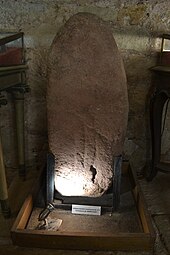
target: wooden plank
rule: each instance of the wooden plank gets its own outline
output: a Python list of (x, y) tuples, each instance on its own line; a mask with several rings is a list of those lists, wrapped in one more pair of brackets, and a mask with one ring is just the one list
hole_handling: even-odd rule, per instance
[(132, 193), (134, 197), (135, 202), (138, 214), (140, 218), (142, 225), (142, 226), (144, 233), (150, 233), (153, 243), (155, 239), (155, 235), (151, 222), (151, 218), (148, 212), (146, 203), (141, 189), (136, 176), (132, 169), (129, 169), (129, 176), (131, 181), (132, 187), (133, 185)]
[(110, 235), (99, 233), (66, 233), (46, 231), (38, 233), (38, 231), (20, 230), (16, 230), (15, 233), (15, 239), (20, 246), (34, 247), (45, 248), (65, 249), (82, 250), (151, 250), (152, 246), (150, 242), (150, 238), (149, 234), (140, 233), (132, 234), (133, 233), (127, 234), (120, 234)]
[(22, 32), (18, 32), (20, 33), (13, 34), (0, 39), (0, 45), (3, 45), (10, 42), (14, 40), (16, 40), (23, 37), (24, 33)]
[(12, 86), (14, 86), (22, 83), (22, 80), (21, 73), (17, 72), (19, 73), (10, 74), (7, 76), (1, 76), (0, 79), (0, 91), (10, 88)]
[(167, 72), (165, 73), (170, 74), (170, 66), (164, 66), (158, 65), (160, 66), (155, 66), (149, 69), (152, 71), (159, 72)]
[(20, 72), (28, 68), (28, 66), (24, 64), (20, 64), (22, 65), (7, 66), (5, 67), (1, 66), (0, 69), (0, 75), (5, 72), (5, 73), (11, 71)]
[(148, 214), (147, 206), (144, 199), (143, 195), (141, 191), (139, 191), (140, 187), (136, 187), (135, 193), (138, 193), (135, 195), (137, 198), (137, 208), (138, 214), (140, 217), (140, 218), (142, 225), (144, 233), (150, 233), (150, 235), (151, 235), (153, 239), (155, 239), (155, 235), (151, 222), (151, 217), (149, 213)]
[(9, 203), (11, 208), (12, 214), (16, 216), (21, 208), (25, 200), (30, 193), (31, 195), (31, 192), (30, 191), (32, 186), (35, 185), (35, 179), (34, 174), (35, 176), (35, 171), (30, 171), (27, 176), (27, 179), (24, 181), (18, 176), (15, 177), (10, 186), (8, 191), (9, 193)]
[(139, 194), (137, 186), (132, 190), (132, 192), (134, 196), (135, 201), (137, 210), (138, 212), (138, 214), (140, 218), (140, 220), (142, 224), (142, 226), (144, 233), (150, 233), (146, 217), (145, 218), (145, 214), (143, 206), (140, 195)]
[(15, 232), (18, 229), (23, 229), (25, 228), (31, 213), (33, 206), (33, 202), (32, 195), (29, 195), (26, 199), (19, 213), (11, 230), (11, 233)]

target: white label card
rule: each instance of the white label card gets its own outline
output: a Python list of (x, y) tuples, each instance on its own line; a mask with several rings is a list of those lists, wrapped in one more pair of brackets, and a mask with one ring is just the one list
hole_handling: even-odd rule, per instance
[(72, 213), (74, 214), (78, 214), (93, 215), (101, 215), (101, 206), (94, 206), (84, 205), (80, 205), (72, 204)]

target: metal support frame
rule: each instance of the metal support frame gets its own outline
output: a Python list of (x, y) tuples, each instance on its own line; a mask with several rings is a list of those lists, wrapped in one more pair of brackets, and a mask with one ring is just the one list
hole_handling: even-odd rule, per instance
[(48, 203), (53, 203), (54, 199), (54, 172), (55, 162), (55, 158), (53, 154), (52, 153), (48, 153), (47, 156), (47, 161), (46, 178), (46, 205), (50, 204)]
[(120, 202), (120, 194), (121, 178), (122, 161), (122, 156), (120, 155), (121, 156), (116, 156), (114, 159), (114, 164), (113, 169), (114, 173), (113, 178), (113, 211), (117, 211), (119, 210)]
[[(62, 196), (60, 193), (58, 198), (57, 196), (57, 200), (61, 200), (61, 204), (57, 204), (56, 207), (62, 207), (60, 208), (70, 209), (71, 204), (82, 204), (82, 201), (84, 201), (83, 205), (84, 204), (91, 205), (95, 205), (96, 203), (100, 206), (101, 206), (107, 210), (114, 212), (119, 210), (120, 202), (120, 195), (121, 177), (122, 161), (122, 157), (120, 154), (119, 156), (115, 156), (113, 162), (113, 173), (112, 194), (112, 205), (102, 205), (102, 200), (104, 199), (103, 195), (101, 198), (96, 197), (91, 197), (71, 196), (73, 197)], [(55, 174), (54, 176), (55, 170), (55, 158), (53, 154), (48, 152), (47, 157), (46, 178), (46, 186), (45, 184), (46, 189), (46, 193), (45, 204), (53, 203), (55, 198), (54, 180)], [(81, 201), (80, 203), (80, 199), (81, 197)], [(67, 202), (63, 202), (66, 201), (67, 199)]]

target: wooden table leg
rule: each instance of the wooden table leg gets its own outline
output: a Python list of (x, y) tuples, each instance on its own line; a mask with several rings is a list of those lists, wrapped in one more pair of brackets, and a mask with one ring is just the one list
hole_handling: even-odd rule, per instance
[(5, 171), (4, 163), (3, 158), (3, 153), (2, 149), (1, 136), (0, 137), (0, 201), (2, 212), (5, 218), (11, 217), (10, 216), (10, 208), (8, 202), (8, 196), (7, 185)]
[(13, 93), (14, 97), (15, 110), (16, 124), (17, 139), (18, 153), (19, 172), (19, 176), (21, 176), (24, 180), (26, 176), (25, 159), (25, 148), (24, 129), (24, 93), (23, 91), (19, 92), (18, 91)]
[(151, 132), (152, 152), (151, 166), (150, 170), (146, 175), (147, 180), (150, 181), (156, 176), (157, 172), (158, 171), (157, 166), (160, 161), (161, 153), (161, 141), (162, 121), (162, 117), (163, 109), (164, 105), (168, 98), (168, 96), (166, 93), (162, 92), (160, 93), (156, 93), (152, 99), (150, 103), (150, 122)]

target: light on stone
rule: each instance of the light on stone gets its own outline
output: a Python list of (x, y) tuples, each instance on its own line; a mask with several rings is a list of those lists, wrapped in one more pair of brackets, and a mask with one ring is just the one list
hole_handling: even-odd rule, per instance
[(55, 185), (60, 193), (65, 196), (82, 196), (86, 195), (85, 192), (85, 190), (83, 189), (85, 181), (85, 178), (77, 173), (77, 175), (70, 173), (70, 175), (68, 176), (57, 176), (57, 178), (55, 180)]

